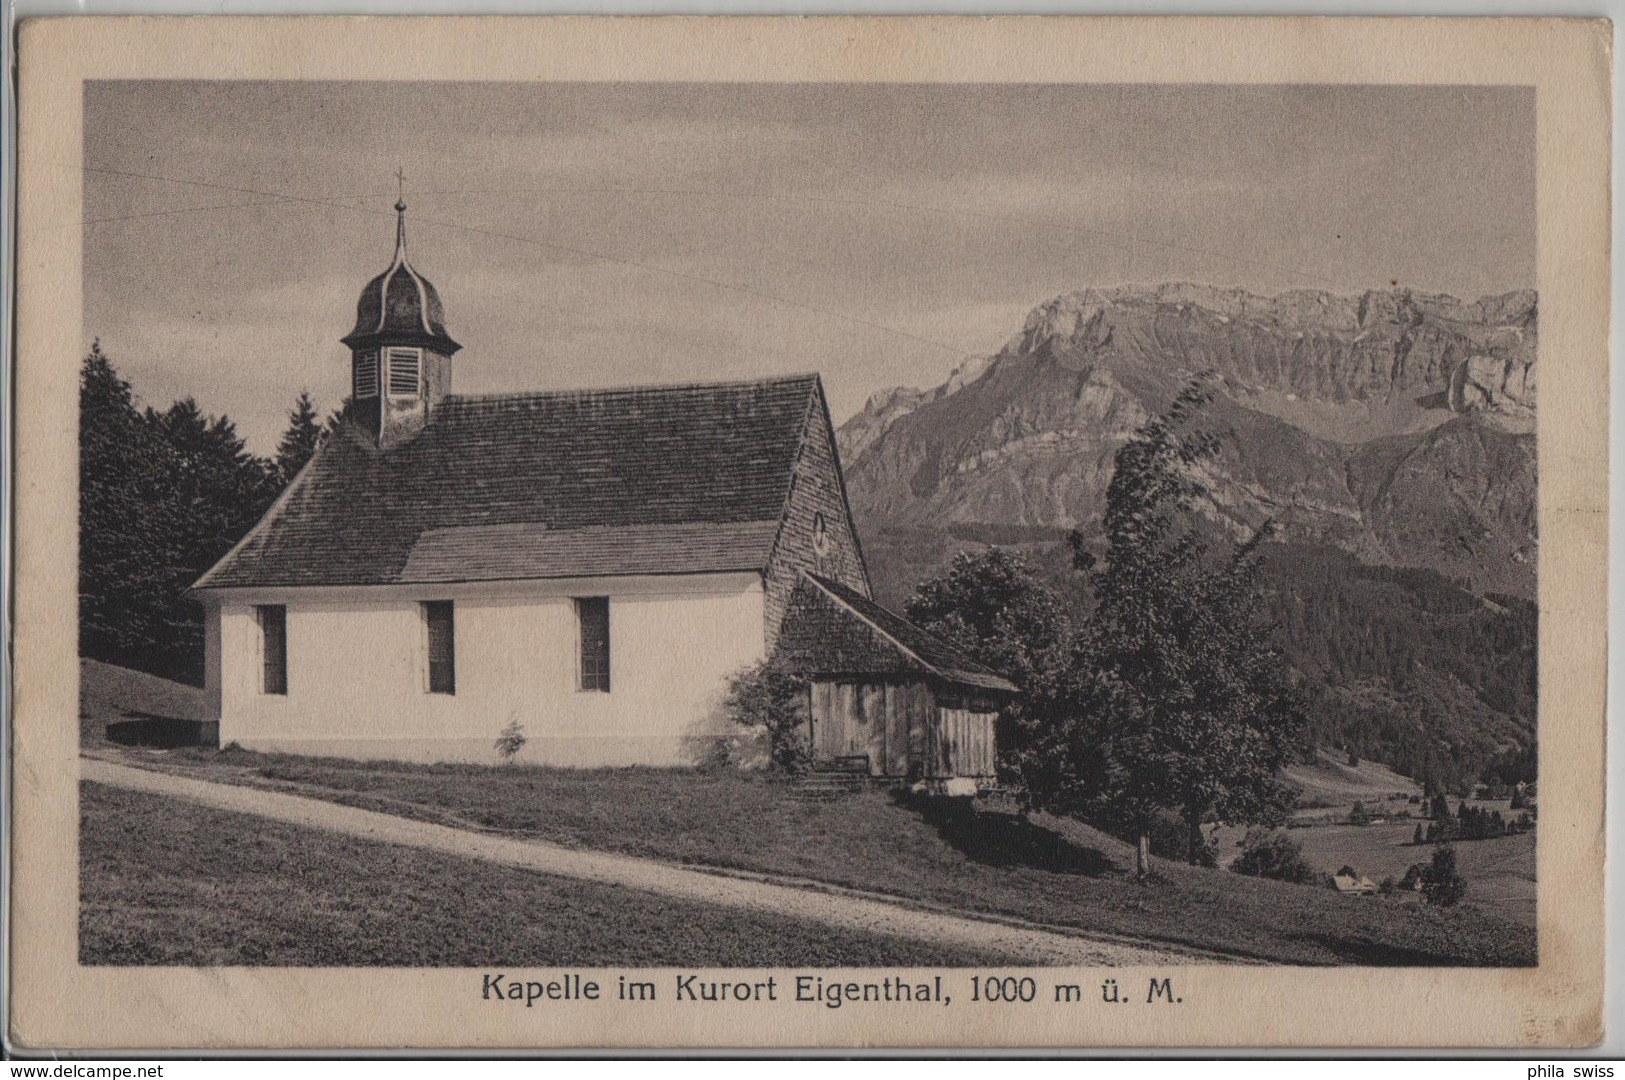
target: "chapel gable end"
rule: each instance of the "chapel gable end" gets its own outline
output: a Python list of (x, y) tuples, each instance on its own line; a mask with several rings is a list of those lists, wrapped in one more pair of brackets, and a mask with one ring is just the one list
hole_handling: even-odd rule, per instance
[(774, 646), (792, 594), (803, 570), (831, 578), (868, 597), (870, 584), (860, 542), (850, 512), (843, 475), (826, 402), (820, 385), (812, 394), (791, 477), (784, 518), (767, 569), (765, 584), (767, 646)]

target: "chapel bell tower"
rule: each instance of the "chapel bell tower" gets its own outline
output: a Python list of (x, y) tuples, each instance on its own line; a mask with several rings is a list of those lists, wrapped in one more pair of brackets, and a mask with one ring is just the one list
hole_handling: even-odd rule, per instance
[(397, 233), (394, 257), (389, 267), (365, 287), (358, 302), (356, 327), (341, 341), (351, 349), (353, 412), (358, 422), (376, 437), (379, 447), (388, 449), (411, 437), (429, 422), (436, 407), (451, 391), (451, 358), (461, 347), (445, 329), (443, 306), (434, 286), (411, 266), (407, 258), (405, 235), (406, 205), (403, 198), (397, 201)]

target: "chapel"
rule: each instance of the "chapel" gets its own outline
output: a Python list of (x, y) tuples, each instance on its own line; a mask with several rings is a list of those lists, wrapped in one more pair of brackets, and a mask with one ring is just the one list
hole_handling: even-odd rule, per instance
[(840, 759), (876, 776), (954, 772), (958, 758), (930, 732), (938, 703), (986, 729), (976, 768), (990, 775), (993, 713), (1011, 685), (874, 603), (822, 383), (817, 374), (673, 385), (472, 395), (453, 391), (459, 356), (438, 291), (408, 259), (405, 201), (399, 201), (392, 261), (361, 290), (354, 327), (342, 339), (350, 354), (350, 397), (342, 418), (259, 523), (193, 586), (206, 611), (206, 693), (219, 744), (303, 754), (426, 761), (495, 761), (495, 738), (512, 724), (526, 735), (520, 759), (559, 765), (668, 765), (692, 763), (727, 727), (719, 709), (730, 675), (776, 656), (809, 679), (808, 725), (826, 760)]

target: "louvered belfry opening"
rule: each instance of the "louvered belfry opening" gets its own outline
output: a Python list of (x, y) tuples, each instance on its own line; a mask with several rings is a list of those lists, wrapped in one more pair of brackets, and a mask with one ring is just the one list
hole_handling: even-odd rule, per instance
[(355, 421), (386, 450), (406, 441), (432, 421), (436, 406), (451, 393), (451, 358), (461, 347), (446, 331), (443, 306), (435, 288), (408, 261), (405, 237), (406, 203), (398, 200), (395, 256), (386, 270), (366, 284), (358, 301), (355, 328), (342, 340), (352, 351), (352, 413)]
[(356, 350), (353, 361), (353, 397), (358, 402), (375, 400), (379, 394), (379, 380), (378, 355), (375, 349)]
[(389, 394), (393, 397), (415, 397), (421, 394), (421, 377), (422, 355), (421, 350), (410, 348), (389, 348), (388, 353), (389, 364), (388, 371)]

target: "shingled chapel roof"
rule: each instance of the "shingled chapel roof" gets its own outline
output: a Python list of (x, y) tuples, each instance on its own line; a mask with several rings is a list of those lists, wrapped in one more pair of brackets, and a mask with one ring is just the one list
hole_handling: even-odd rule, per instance
[(196, 584), (196, 588), (367, 585), (759, 570), (766, 568), (790, 494), (791, 477), (811, 411), (825, 408), (819, 376), (802, 375), (740, 382), (445, 398), (422, 431), (401, 445), (382, 451), (368, 433), (348, 423), (335, 430), (260, 523)]

